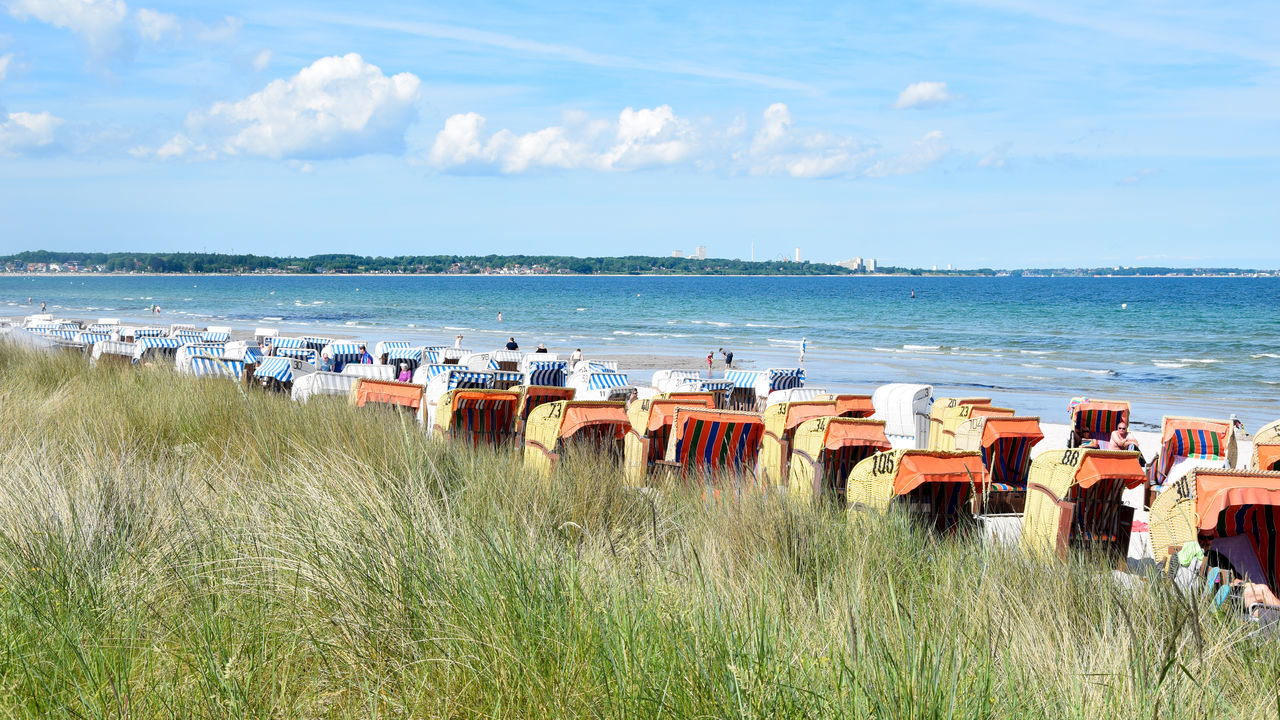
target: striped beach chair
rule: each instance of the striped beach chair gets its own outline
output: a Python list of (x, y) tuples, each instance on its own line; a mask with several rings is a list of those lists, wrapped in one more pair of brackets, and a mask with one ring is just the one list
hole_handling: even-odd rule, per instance
[(573, 400), (575, 395), (575, 389), (559, 386), (521, 385), (510, 389), (519, 393), (520, 397), (517, 412), (515, 431), (520, 448), (523, 448), (524, 431), (530, 413), (539, 406), (546, 403), (564, 400)]
[(831, 501), (841, 507), (845, 506), (847, 498), (847, 483), (850, 473), (858, 463), (876, 453), (892, 449), (884, 430), (885, 422), (863, 418), (831, 417), (819, 417), (802, 422), (794, 431), (787, 483), (789, 493), (795, 498), (808, 498), (813, 501)]
[(835, 417), (852, 418), (870, 418), (874, 411), (871, 395), (851, 394), (841, 394), (829, 393), (813, 398), (817, 400), (827, 400), (836, 402)]
[(847, 487), (848, 509), (850, 513), (863, 510), (886, 511), (897, 504), (939, 532), (949, 532), (972, 520), (971, 500), (974, 495), (983, 491), (986, 483), (986, 471), (979, 452), (954, 452), (906, 449), (896, 449), (874, 454), (858, 463), (850, 473)]
[(530, 413), (525, 427), (524, 454), (525, 465), (544, 477), (549, 477), (568, 454), (579, 452), (600, 453), (599, 462), (620, 461), (622, 454), (622, 443), (629, 424), (625, 407), (622, 402), (573, 400), (544, 403)]
[(1075, 448), (1086, 444), (1102, 449), (1109, 449), (1110, 437), (1112, 433), (1122, 421), (1128, 424), (1130, 416), (1130, 404), (1122, 401), (1096, 400), (1077, 398), (1068, 406), (1072, 427), (1068, 440), (1068, 447)]
[(1147, 466), (1147, 507), (1151, 505), (1157, 495), (1169, 484), (1175, 482), (1183, 475), (1195, 468), (1217, 469), (1234, 467), (1236, 459), (1236, 440), (1229, 421), (1172, 416), (1165, 416), (1162, 420), (1161, 445), (1158, 457)]
[(761, 439), (764, 434), (764, 422), (761, 415), (751, 412), (680, 407), (675, 409), (664, 459), (660, 465), (671, 469), (678, 478), (705, 483), (718, 495), (722, 480), (735, 480), (749, 476), (757, 460)]
[(624, 473), (628, 482), (636, 486), (644, 485), (646, 478), (655, 464), (664, 458), (676, 409), (681, 407), (715, 409), (717, 400), (712, 393), (688, 393), (672, 396), (664, 394), (648, 399), (632, 402), (628, 408), (629, 427), (625, 439)]
[(437, 403), (433, 436), (460, 440), (472, 446), (488, 445), (493, 446), (510, 442), (515, 438), (515, 423), (520, 397), (518, 392), (507, 390), (479, 389), (455, 389), (445, 393)]
[(757, 462), (757, 478), (764, 488), (786, 484), (789, 474), (788, 467), (792, 452), (792, 441), (795, 430), (802, 423), (808, 420), (821, 417), (835, 417), (837, 404), (833, 401), (808, 400), (804, 401), (784, 402), (768, 405), (762, 414), (765, 425)]
[(324, 371), (317, 371), (312, 373), (299, 376), (295, 375), (291, 392), (291, 399), (297, 402), (307, 402), (312, 398), (318, 396), (333, 396), (348, 397), (352, 386), (358, 378), (356, 376)]
[(1003, 415), (972, 416), (983, 410), (984, 406), (974, 406), (970, 418), (957, 426), (955, 433), (955, 449), (959, 451), (976, 450), (980, 452), (987, 471), (986, 493), (978, 501), (979, 514), (1022, 513), (1024, 505), (1032, 448), (1044, 438), (1038, 417)]
[(1207, 550), (1215, 539), (1243, 535), (1247, 536), (1265, 575), (1265, 579), (1251, 578), (1253, 582), (1263, 582), (1274, 592), (1280, 589), (1280, 473), (1202, 468), (1195, 468), (1175, 482), (1152, 503), (1150, 520), (1151, 550), (1157, 562), (1165, 562), (1186, 543), (1195, 541)]
[(1041, 557), (1057, 556), (1065, 559), (1071, 548), (1100, 547), (1121, 562), (1127, 557), (1134, 510), (1123, 503), (1122, 497), (1125, 490), (1141, 486), (1146, 478), (1137, 451), (1109, 451), (1087, 448), (1051, 449), (1037, 455), (1030, 467), (1024, 517), (1019, 541), (1024, 550)]

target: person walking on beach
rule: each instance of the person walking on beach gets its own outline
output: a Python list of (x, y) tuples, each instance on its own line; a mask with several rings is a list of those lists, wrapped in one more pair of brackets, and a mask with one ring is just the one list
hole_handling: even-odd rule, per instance
[(359, 360), (359, 364), (373, 364), (374, 360), (371, 354), (367, 350), (366, 346), (362, 344), (359, 348), (360, 352)]
[(720, 348), (719, 351), (722, 355), (724, 359), (726, 369), (730, 368), (732, 365), (734, 353), (731, 351), (726, 352), (723, 348)]
[(509, 339), (505, 346), (505, 350), (513, 351), (518, 350), (519, 347), (517, 343), (515, 342), (514, 337), (509, 337)]
[(582, 361), (583, 355), (580, 348), (576, 348), (569, 356), (569, 365), (570, 371), (578, 363)]
[(799, 354), (798, 364), (802, 365), (804, 364), (805, 357), (807, 349), (807, 338), (802, 338)]
[(708, 372), (708, 377), (711, 378), (712, 376), (712, 370), (714, 354), (713, 352), (709, 351), (707, 358)]
[(43, 300), (40, 307), (41, 308), (41, 312), (43, 315), (46, 311), (46, 304)]
[(454, 349), (461, 349), (463, 339), (463, 335), (460, 333), (455, 336)]

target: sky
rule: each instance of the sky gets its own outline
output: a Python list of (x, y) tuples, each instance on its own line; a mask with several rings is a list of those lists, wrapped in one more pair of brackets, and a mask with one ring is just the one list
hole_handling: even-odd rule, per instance
[(712, 257), (775, 259), (800, 253), (804, 260), (832, 262), (860, 255), (891, 265), (971, 268), (1142, 265), (1280, 267), (1280, 6), (1273, 1), (1215, 4), (1196, 2), (1069, 3), (1005, 0), (880, 3), (651, 3), (469, 2), (465, 3), (179, 2), (108, 0), (0, 0), (0, 253), (30, 250), (259, 253), (667, 255), (703, 244)]

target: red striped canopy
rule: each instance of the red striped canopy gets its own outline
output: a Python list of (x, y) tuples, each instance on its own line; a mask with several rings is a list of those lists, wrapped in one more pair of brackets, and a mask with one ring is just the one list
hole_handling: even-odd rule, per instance
[(928, 451), (907, 451), (902, 454), (894, 481), (894, 492), (898, 495), (905, 495), (927, 483), (974, 483), (979, 489), (987, 483), (987, 473), (982, 461), (981, 453), (976, 452), (965, 452), (959, 453)]

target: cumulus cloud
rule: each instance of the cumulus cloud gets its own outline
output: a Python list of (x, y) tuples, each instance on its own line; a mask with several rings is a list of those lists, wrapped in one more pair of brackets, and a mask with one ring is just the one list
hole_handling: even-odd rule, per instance
[(168, 38), (177, 38), (181, 36), (182, 32), (181, 24), (177, 16), (143, 8), (136, 12), (134, 18), (136, 26), (141, 37), (153, 43), (158, 43)]
[(405, 130), (415, 116), (415, 104), (419, 94), (420, 78), (408, 72), (388, 77), (378, 68), (355, 53), (343, 56), (321, 58), (291, 78), (272, 81), (263, 90), (238, 101), (214, 103), (207, 111), (190, 113), (187, 120), (188, 135), (208, 139), (208, 146), (221, 153), (263, 156), (275, 159), (341, 157), (380, 152), (398, 152), (403, 149)]
[(739, 118), (724, 128), (678, 116), (668, 104), (649, 109), (625, 108), (615, 119), (593, 120), (580, 113), (567, 113), (561, 124), (519, 134), (506, 129), (489, 132), (486, 118), (474, 112), (452, 115), (436, 136), (427, 158), (431, 167), (452, 172), (495, 172), (511, 174), (541, 169), (620, 171), (659, 167), (689, 167), (759, 175), (782, 175), (797, 178), (823, 178), (858, 175), (881, 177), (922, 171), (947, 152), (947, 143), (940, 132), (930, 133), (899, 155), (886, 155), (879, 149), (848, 135), (796, 127), (788, 106), (777, 102), (766, 109), (754, 134), (745, 119)]
[(783, 174), (798, 178), (813, 178), (830, 177), (852, 173), (873, 156), (874, 151), (850, 136), (818, 131), (796, 130), (788, 107), (782, 103), (775, 103), (765, 110), (762, 123), (753, 138), (745, 159), (752, 174)]
[(46, 112), (38, 113), (16, 112), (7, 114), (0, 124), (0, 155), (13, 157), (27, 154), (51, 147), (54, 143), (56, 130), (64, 121)]
[(615, 121), (594, 121), (579, 113), (567, 113), (561, 124), (522, 134), (504, 130), (486, 136), (486, 118), (476, 113), (457, 114), (447, 119), (444, 127), (437, 135), (428, 156), (428, 163), (440, 169), (463, 171), (493, 169), (503, 173), (517, 173), (540, 168), (609, 170), (624, 170), (675, 165), (692, 159), (705, 148), (704, 138), (692, 122), (676, 115), (669, 105), (649, 109), (625, 108)]
[(147, 158), (152, 157), (164, 160), (173, 158), (186, 157), (190, 159), (213, 160), (217, 155), (205, 145), (192, 140), (184, 134), (178, 133), (161, 146), (154, 148), (143, 146), (135, 147), (129, 150), (130, 154), (138, 158)]
[(209, 26), (193, 21), (186, 21), (174, 15), (146, 8), (131, 11), (123, 0), (6, 0), (9, 14), (19, 20), (34, 20), (67, 30), (80, 37), (90, 58), (96, 61), (121, 61), (131, 57), (139, 40), (154, 44), (190, 35), (206, 43), (224, 42), (234, 37), (242, 25), (237, 18), (226, 18), (221, 25)]
[(8, 70), (13, 57), (12, 53), (0, 56), (0, 82), (2, 82), (6, 79)]
[(866, 170), (867, 177), (884, 177), (919, 173), (936, 162), (949, 152), (950, 148), (942, 132), (936, 130), (927, 133), (920, 139), (914, 142), (912, 148), (904, 153), (879, 160)]
[(901, 92), (893, 106), (896, 109), (919, 108), (946, 104), (957, 98), (948, 91), (947, 82), (938, 82), (926, 81), (911, 84)]

